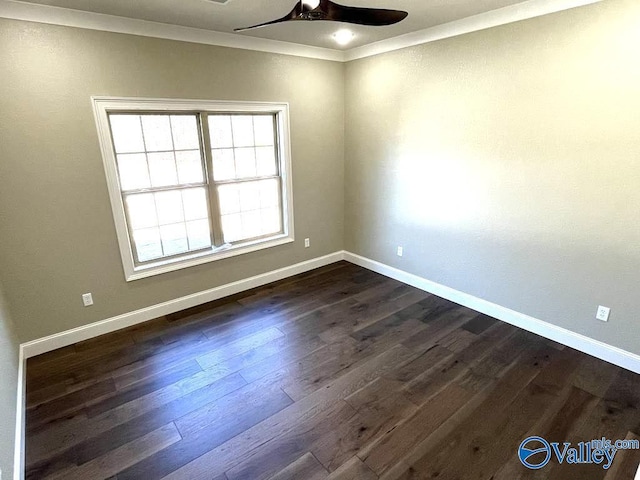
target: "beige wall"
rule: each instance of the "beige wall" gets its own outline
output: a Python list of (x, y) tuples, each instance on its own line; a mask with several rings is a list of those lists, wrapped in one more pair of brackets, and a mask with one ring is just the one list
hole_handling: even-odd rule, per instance
[[(0, 20), (0, 176), (2, 183), (0, 190), (0, 273), (22, 342), (79, 326), (340, 250), (343, 244), (344, 66), (340, 63), (16, 21)], [(125, 282), (117, 244), (91, 103), (90, 95), (190, 98), (225, 100), (282, 101), (290, 103), (296, 243), (132, 282)], [(93, 292), (95, 306), (82, 308), (81, 293)], [(304, 249), (303, 238), (311, 238), (311, 248)]]
[[(348, 63), (346, 74), (345, 239), (346, 249), (555, 324), (640, 354), (640, 317), (640, 58), (640, 3), (635, 0), (608, 0), (597, 4)], [(594, 319), (598, 303), (613, 308), (608, 325)], [(406, 247), (402, 259), (394, 254), (398, 244)]]
[(2, 289), (0, 286), (0, 413), (0, 468), (3, 473), (3, 478), (11, 478), (13, 474), (14, 447), (15, 443), (17, 387), (18, 375), (18, 340), (14, 333), (11, 319), (3, 297)]

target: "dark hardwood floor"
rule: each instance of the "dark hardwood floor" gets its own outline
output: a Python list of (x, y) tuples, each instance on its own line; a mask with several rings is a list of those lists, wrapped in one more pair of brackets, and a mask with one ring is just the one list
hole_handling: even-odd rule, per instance
[(177, 480), (344, 479), (509, 479), (632, 479), (640, 459), (640, 451), (620, 451), (608, 472), (599, 465), (571, 465), (554, 461), (538, 471), (528, 470), (518, 461), (517, 450), (523, 439), (534, 434), (552, 441), (576, 443), (598, 438), (635, 439), (640, 432), (640, 376), (348, 263), (340, 262), (287, 280), (30, 359), (27, 370), (27, 478), (150, 480), (165, 478)]

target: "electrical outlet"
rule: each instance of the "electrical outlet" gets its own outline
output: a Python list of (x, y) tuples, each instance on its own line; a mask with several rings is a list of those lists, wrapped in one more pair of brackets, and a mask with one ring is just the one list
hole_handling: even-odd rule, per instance
[(310, 240), (309, 238), (305, 238), (304, 242), (305, 248), (309, 248), (310, 246)]
[(608, 307), (602, 306), (598, 306), (597, 312), (596, 315), (596, 319), (606, 322), (608, 321), (610, 312), (610, 308)]
[(87, 293), (85, 294), (83, 294), (82, 297), (83, 305), (86, 307), (93, 305), (92, 293)]
[(397, 249), (397, 256), (402, 257), (403, 255), (403, 248), (402, 246), (398, 246)]

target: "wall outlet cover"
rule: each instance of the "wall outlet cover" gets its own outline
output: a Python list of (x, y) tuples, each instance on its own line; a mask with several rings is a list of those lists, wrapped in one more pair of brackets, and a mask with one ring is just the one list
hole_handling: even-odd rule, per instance
[(598, 306), (598, 307), (596, 315), (596, 319), (606, 322), (609, 319), (610, 309), (609, 307), (602, 306)]
[(83, 305), (86, 307), (93, 305), (93, 301), (92, 294), (90, 293), (85, 293), (87, 294), (83, 294), (82, 297)]

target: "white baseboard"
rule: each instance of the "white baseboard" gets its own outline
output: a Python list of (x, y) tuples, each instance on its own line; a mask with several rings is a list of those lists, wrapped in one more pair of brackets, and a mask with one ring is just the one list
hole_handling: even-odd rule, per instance
[(280, 280), (339, 261), (343, 259), (343, 251), (338, 251), (331, 254), (231, 283), (124, 314), (22, 344), (21, 349), (26, 359), (82, 341), (125, 328), (169, 314), (173, 313)]
[(20, 345), (19, 350), (18, 379), (17, 388), (16, 417), (16, 422), (14, 454), (14, 480), (24, 480), (25, 468), (25, 431), (26, 391), (26, 359), (24, 356), (24, 349)]
[(344, 260), (355, 264), (451, 301), (523, 329), (557, 342), (636, 373), (640, 373), (640, 356), (569, 330), (532, 317), (474, 296), (437, 283), (407, 272), (349, 252), (344, 252)]

